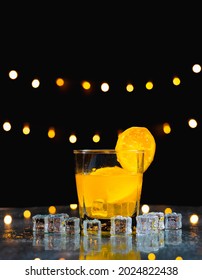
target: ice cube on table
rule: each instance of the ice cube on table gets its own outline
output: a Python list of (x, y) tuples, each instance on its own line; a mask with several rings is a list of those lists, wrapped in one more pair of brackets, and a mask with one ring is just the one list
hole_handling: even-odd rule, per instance
[(80, 218), (76, 217), (72, 217), (74, 216), (65, 218), (61, 225), (62, 229), (60, 230), (64, 233), (69, 234), (79, 234), (80, 232)]
[(158, 231), (159, 221), (159, 217), (155, 214), (144, 214), (136, 216), (136, 234), (146, 234), (151, 232)]
[(39, 231), (44, 232), (45, 222), (45, 217), (48, 215), (44, 214), (37, 214), (32, 217), (33, 227), (33, 231), (36, 232), (36, 231), (39, 232)]
[(158, 220), (159, 218), (158, 223), (158, 228), (159, 230), (163, 230), (165, 227), (165, 222), (164, 224), (165, 218), (165, 216), (163, 212), (150, 212), (146, 214), (143, 215), (154, 215), (158, 216)]
[(111, 218), (111, 222), (110, 233), (111, 235), (115, 235), (119, 234), (126, 235), (132, 234), (132, 218), (130, 217), (126, 217), (118, 215)]
[(47, 233), (57, 233), (61, 232), (61, 228), (62, 230), (64, 220), (70, 216), (66, 213), (58, 213), (56, 214), (49, 214), (45, 216), (45, 221), (44, 232)]
[(100, 235), (101, 233), (101, 221), (97, 219), (94, 219), (90, 220), (84, 220), (83, 223), (83, 232), (84, 236), (93, 235)]
[(182, 215), (181, 213), (171, 212), (173, 213), (169, 213), (165, 214), (165, 229), (181, 229), (182, 227)]

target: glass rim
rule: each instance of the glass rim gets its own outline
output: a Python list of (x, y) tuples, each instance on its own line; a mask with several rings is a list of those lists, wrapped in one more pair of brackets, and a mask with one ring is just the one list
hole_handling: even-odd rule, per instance
[(74, 149), (73, 152), (75, 154), (83, 154), (90, 153), (94, 154), (98, 153), (102, 153), (109, 154), (107, 153), (115, 154), (121, 152), (128, 152), (143, 153), (146, 151), (142, 150), (132, 149), (122, 150), (118, 151), (114, 149), (108, 149), (104, 148), (106, 149)]

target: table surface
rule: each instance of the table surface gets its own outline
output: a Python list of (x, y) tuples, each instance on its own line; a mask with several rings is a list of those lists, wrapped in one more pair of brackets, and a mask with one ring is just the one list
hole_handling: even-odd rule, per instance
[[(12, 208), (0, 208), (0, 260), (33, 260), (37, 258), (44, 260), (57, 260), (61, 259), (72, 260), (119, 260), (124, 259), (133, 260), (148, 260), (149, 253), (155, 253), (155, 260), (175, 260), (178, 256), (185, 260), (202, 260), (202, 218), (202, 207), (158, 205), (150, 205), (150, 211), (163, 211), (169, 207), (173, 212), (182, 213), (182, 229), (178, 230), (162, 230), (157, 235), (139, 236), (135, 235), (127, 236), (116, 236), (86, 237), (81, 234), (71, 235), (64, 235), (56, 233), (48, 234), (33, 232), (32, 216), (36, 214), (48, 214), (48, 207)], [(78, 216), (78, 210), (71, 210), (69, 206), (56, 206), (57, 213), (67, 213), (71, 216)], [(197, 224), (191, 224), (190, 219), (192, 214), (198, 215), (199, 219)], [(4, 224), (4, 217), (11, 214), (12, 220), (10, 225)], [(31, 217), (26, 219), (23, 214), (26, 209), (31, 210)]]

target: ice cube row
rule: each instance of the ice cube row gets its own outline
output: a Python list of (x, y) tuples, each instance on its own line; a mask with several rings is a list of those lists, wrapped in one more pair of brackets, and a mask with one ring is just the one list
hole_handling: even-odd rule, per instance
[[(60, 213), (56, 214), (38, 214), (32, 217), (33, 225), (33, 232), (55, 233), (78, 234), (80, 233), (80, 218), (76, 217), (71, 217), (66, 213)], [(136, 216), (136, 233), (139, 234), (149, 233), (155, 231), (166, 229), (182, 229), (182, 217), (181, 213), (172, 212), (174, 213), (165, 214), (162, 212), (149, 212), (149, 213)], [(110, 235), (128, 235), (132, 234), (132, 217), (117, 216), (111, 217), (110, 231)], [(83, 220), (83, 234), (87, 236), (90, 235), (100, 235), (102, 230), (100, 220), (96, 219), (90, 220)]]
[[(33, 232), (55, 233), (59, 233), (74, 234), (80, 233), (80, 219), (77, 217), (71, 217), (66, 213), (61, 213), (57, 214), (37, 214), (32, 217), (33, 225)], [(110, 233), (111, 235), (122, 234), (132, 234), (132, 218), (130, 217), (116, 216), (111, 218), (111, 222)], [(97, 219), (90, 220), (83, 220), (83, 233), (85, 236), (92, 235), (100, 235), (102, 231), (101, 226), (101, 221)]]
[(58, 213), (56, 214), (37, 214), (32, 217), (33, 227), (33, 232), (56, 233), (76, 234), (80, 233), (80, 219), (77, 217), (71, 217), (66, 213)]
[(148, 232), (166, 229), (173, 229), (171, 230), (177, 229), (181, 229), (182, 227), (182, 217), (181, 213), (171, 212), (173, 213), (168, 213), (164, 214), (163, 212), (150, 212), (145, 214), (139, 215), (136, 218), (136, 233), (139, 234), (150, 233)]

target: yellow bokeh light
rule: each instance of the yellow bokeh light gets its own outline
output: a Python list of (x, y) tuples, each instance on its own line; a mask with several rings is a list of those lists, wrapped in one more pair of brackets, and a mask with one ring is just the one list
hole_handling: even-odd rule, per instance
[(173, 84), (176, 86), (180, 85), (181, 81), (180, 81), (179, 77), (174, 77), (173, 80)]
[(148, 256), (148, 260), (155, 260), (156, 259), (156, 255), (153, 253), (149, 253)]
[(31, 212), (29, 210), (25, 210), (23, 213), (24, 218), (30, 218), (31, 216)]
[(57, 78), (56, 83), (57, 86), (62, 87), (64, 84), (64, 79), (60, 78)]
[(56, 207), (54, 206), (50, 206), (48, 209), (49, 213), (51, 214), (55, 214), (56, 212)]
[(6, 131), (10, 131), (11, 130), (11, 126), (10, 122), (7, 121), (3, 123), (3, 129)]
[(169, 214), (172, 213), (172, 209), (168, 207), (168, 209), (167, 207), (164, 211), (165, 214)]
[(182, 260), (184, 259), (180, 256), (178, 256), (177, 255), (176, 260)]
[(18, 74), (16, 70), (11, 70), (9, 73), (9, 78), (13, 80), (17, 78), (18, 76)]
[(153, 83), (150, 81), (149, 80), (146, 84), (146, 89), (149, 90), (153, 89)]
[(194, 73), (198, 73), (201, 72), (201, 65), (197, 64), (194, 64), (192, 68), (192, 70)]
[(128, 92), (132, 92), (134, 90), (134, 86), (130, 83), (128, 85), (127, 83), (126, 89)]
[(75, 210), (79, 207), (78, 206), (77, 204), (70, 204), (70, 209)]
[(75, 134), (71, 134), (69, 138), (69, 142), (72, 143), (76, 143), (77, 139), (77, 138)]
[(83, 81), (82, 84), (83, 89), (88, 90), (92, 87), (91, 86), (90, 82), (86, 81)]
[(23, 134), (28, 135), (30, 132), (30, 127), (28, 123), (24, 124), (24, 125), (22, 130)]
[(196, 128), (197, 126), (197, 121), (194, 119), (189, 119), (188, 124), (190, 128)]
[(150, 211), (150, 207), (146, 204), (144, 204), (144, 206), (143, 204), (141, 208), (142, 212), (143, 214), (144, 212), (144, 214), (149, 212)]
[(55, 134), (55, 129), (52, 127), (50, 127), (48, 131), (48, 137), (52, 139), (53, 137), (54, 139), (56, 132)]
[(163, 126), (163, 130), (165, 134), (170, 134), (171, 132), (171, 128), (169, 124), (170, 123), (164, 123)]
[(92, 142), (98, 143), (100, 140), (100, 135), (99, 134), (95, 134), (92, 139), (94, 141)]
[(4, 222), (6, 225), (10, 225), (12, 222), (12, 216), (8, 214), (7, 215), (6, 214), (4, 218)]
[(199, 216), (195, 214), (192, 214), (190, 217), (190, 221), (193, 225), (197, 224), (199, 220)]
[(104, 93), (105, 92), (109, 91), (109, 84), (105, 82), (103, 84), (102, 82), (101, 89)]
[(40, 84), (40, 81), (38, 79), (34, 79), (32, 82), (32, 87), (34, 88), (38, 88)]

